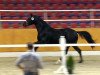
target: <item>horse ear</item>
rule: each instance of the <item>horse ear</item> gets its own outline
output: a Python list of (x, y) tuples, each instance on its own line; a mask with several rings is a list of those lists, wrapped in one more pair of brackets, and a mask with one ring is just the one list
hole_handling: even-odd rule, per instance
[(30, 16), (32, 17), (33, 15), (31, 12)]

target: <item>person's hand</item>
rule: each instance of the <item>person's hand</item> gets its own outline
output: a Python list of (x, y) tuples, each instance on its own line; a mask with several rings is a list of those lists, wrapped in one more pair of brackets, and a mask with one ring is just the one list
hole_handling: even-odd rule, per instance
[(23, 67), (19, 65), (18, 67), (22, 70), (24, 70), (24, 68)]

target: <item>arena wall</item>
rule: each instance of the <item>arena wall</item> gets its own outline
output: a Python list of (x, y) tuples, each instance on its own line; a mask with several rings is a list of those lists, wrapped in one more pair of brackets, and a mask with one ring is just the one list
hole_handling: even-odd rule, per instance
[[(33, 42), (37, 41), (37, 33), (36, 29), (1, 29), (0, 32), (0, 44), (8, 44), (6, 45), (13, 44), (26, 44), (28, 42)], [(92, 36), (96, 43), (100, 43), (100, 38), (99, 40), (100, 34), (100, 28), (77, 28), (74, 30), (81, 31), (88, 31)], [(26, 51), (26, 48), (0, 48), (0, 52), (19, 52), (20, 51), (21, 52)], [(41, 47), (43, 48), (40, 48), (37, 50), (41, 52), (46, 51), (59, 51), (60, 49), (56, 47), (51, 47), (53, 48), (49, 47), (45, 47), (47, 48)], [(83, 51), (87, 51), (87, 50), (91, 51), (95, 50), (100, 50), (100, 47), (96, 47), (92, 50), (91, 47), (80, 47)], [(85, 40), (80, 37), (79, 36), (78, 43), (87, 43)], [(71, 46), (70, 50), (74, 50)]]

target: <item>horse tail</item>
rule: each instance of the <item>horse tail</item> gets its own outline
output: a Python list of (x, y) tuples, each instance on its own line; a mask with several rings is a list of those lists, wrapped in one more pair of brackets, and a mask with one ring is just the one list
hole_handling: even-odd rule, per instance
[[(95, 42), (92, 38), (92, 37), (89, 32), (85, 31), (78, 31), (78, 34), (83, 38), (85, 38), (88, 43), (95, 43)], [(94, 46), (90, 46), (93, 48), (94, 48)]]

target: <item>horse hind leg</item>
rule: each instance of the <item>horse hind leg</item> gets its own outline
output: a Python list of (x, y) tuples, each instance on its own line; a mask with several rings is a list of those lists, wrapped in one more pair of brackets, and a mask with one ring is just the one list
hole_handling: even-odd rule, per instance
[(79, 53), (80, 59), (79, 63), (82, 63), (83, 61), (82, 52), (81, 54), (81, 49), (79, 47), (75, 46), (72, 47)]

